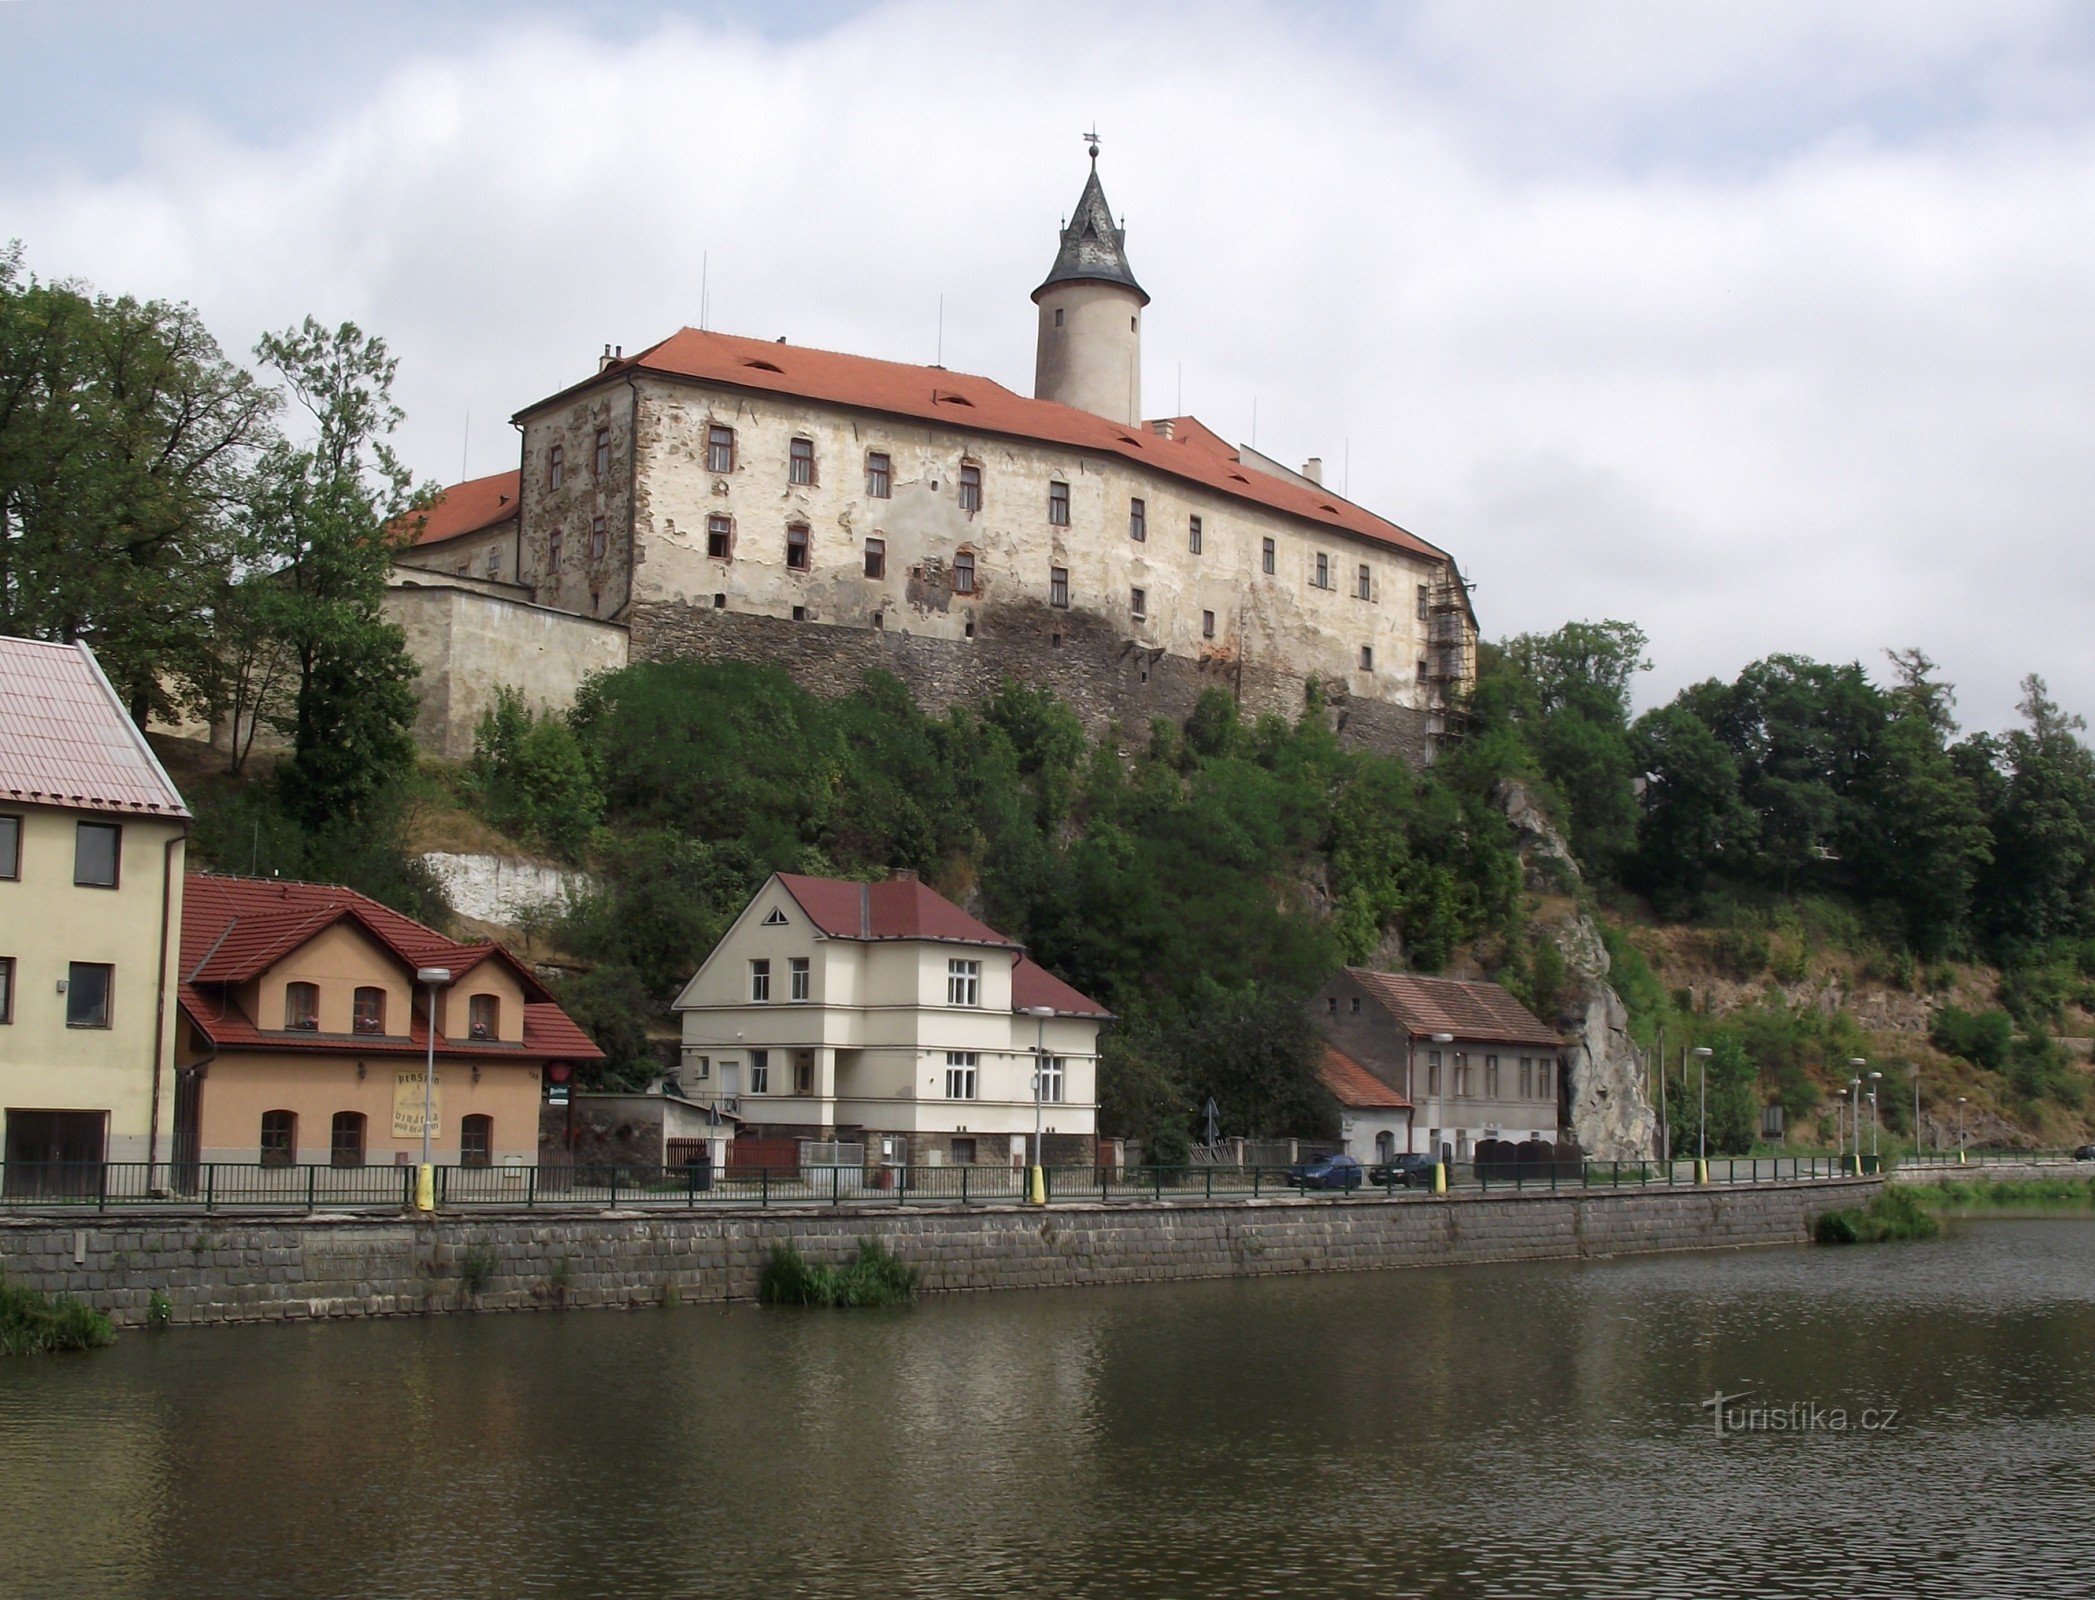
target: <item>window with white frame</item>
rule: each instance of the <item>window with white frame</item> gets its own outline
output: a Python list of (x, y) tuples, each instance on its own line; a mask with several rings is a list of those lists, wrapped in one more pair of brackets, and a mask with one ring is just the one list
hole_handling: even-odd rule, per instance
[(1065, 1058), (1057, 1056), (1041, 1056), (1037, 1095), (1043, 1103), (1059, 1104), (1064, 1102), (1065, 1068)]
[(1524, 1099), (1533, 1098), (1533, 1058), (1523, 1057), (1519, 1059), (1519, 1096)]
[(980, 960), (953, 958), (948, 963), (948, 1005), (975, 1007), (980, 1006)]
[(946, 1055), (945, 1086), (945, 1098), (952, 1100), (972, 1100), (977, 1098), (979, 1062), (978, 1053), (949, 1051)]
[(1485, 1059), (1484, 1078), (1484, 1091), (1486, 1098), (1498, 1098), (1500, 1083), (1499, 1058), (1495, 1055), (1487, 1055)]
[(749, 996), (752, 1002), (764, 1003), (770, 1000), (770, 961), (766, 959), (752, 959), (749, 963), (750, 984)]
[(770, 1093), (768, 1050), (755, 1049), (750, 1052), (750, 1093), (760, 1095)]
[(811, 974), (809, 957), (789, 957), (789, 996), (792, 1001), (805, 1002), (811, 998)]

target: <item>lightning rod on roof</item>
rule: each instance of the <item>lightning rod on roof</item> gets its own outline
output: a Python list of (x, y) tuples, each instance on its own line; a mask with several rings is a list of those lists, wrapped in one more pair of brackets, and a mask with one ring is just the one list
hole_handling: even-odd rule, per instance
[(944, 296), (942, 291), (938, 298), (936, 347), (935, 366), (943, 367), (943, 306)]
[(709, 252), (702, 252), (701, 300), (699, 326), (704, 332), (708, 326)]

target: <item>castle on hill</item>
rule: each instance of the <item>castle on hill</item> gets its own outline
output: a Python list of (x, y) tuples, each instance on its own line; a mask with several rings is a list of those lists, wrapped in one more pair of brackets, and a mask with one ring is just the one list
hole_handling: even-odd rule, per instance
[(462, 757), (497, 686), (514, 685), (539, 704), (564, 708), (587, 675), (634, 661), (676, 658), (774, 660), (818, 693), (848, 690), (870, 668), (894, 672), (930, 710), (988, 694), (1007, 676), (1057, 691), (1094, 728), (1186, 715), (1206, 687), (1228, 688), (1248, 710), (1300, 714), (1312, 679), (1321, 685), (1344, 738), (1429, 761), (1474, 670), (1475, 615), (1451, 555), (1331, 490), (1314, 459), (1297, 472), (1186, 417), (1140, 418), (1141, 329), (1147, 303), (1099, 180), (1095, 144), (1091, 170), (1035, 301), (1039, 336), (1032, 398), (980, 376), (686, 328), (630, 357), (607, 348), (592, 375), (519, 411), (519, 468), (448, 489), (398, 556), (387, 606), (422, 668), (420, 737), (428, 748)]

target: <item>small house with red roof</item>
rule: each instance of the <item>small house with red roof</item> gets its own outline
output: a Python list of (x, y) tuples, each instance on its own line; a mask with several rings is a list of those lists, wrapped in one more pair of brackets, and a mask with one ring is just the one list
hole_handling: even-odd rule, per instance
[(741, 1140), (796, 1139), (862, 1144), (868, 1166), (1026, 1164), (1037, 1125), (1047, 1165), (1089, 1165), (1095, 1155), (1098, 1036), (1110, 1013), (1030, 959), (1016, 941), (982, 923), (907, 870), (876, 883), (777, 873), (758, 891), (674, 1003), (682, 1021), (681, 1087), (687, 1096), (738, 1114)]
[[(1455, 1161), (1471, 1161), (1480, 1147), (1556, 1142), (1565, 1113), (1560, 1097), (1562, 1037), (1498, 983), (1346, 968), (1325, 983), (1314, 1002), (1328, 1049), (1323, 1076), (1348, 1111), (1363, 1140), (1363, 1149), (1348, 1149), (1363, 1160), (1386, 1159), (1394, 1153), (1443, 1151)], [(1374, 1107), (1371, 1085), (1379, 1085), (1388, 1099)], [(1334, 1055), (1349, 1068), (1335, 1081)]]
[[(418, 1161), (422, 1144), (425, 1063), (434, 1031), (432, 1160), (447, 1165), (526, 1165), (536, 1162), (542, 1085), (548, 1073), (603, 1059), (601, 1053), (528, 968), (497, 943), (459, 943), (345, 886), (193, 873), (187, 882), (181, 930), (179, 1069), (197, 1130), (197, 1156), (206, 1161), (353, 1166)], [(418, 980), (418, 972), (446, 971), (441, 985)]]

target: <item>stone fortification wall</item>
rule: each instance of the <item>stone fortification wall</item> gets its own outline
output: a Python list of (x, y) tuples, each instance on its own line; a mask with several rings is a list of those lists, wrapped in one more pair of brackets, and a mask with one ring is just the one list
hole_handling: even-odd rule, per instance
[(178, 1324), (415, 1314), (438, 1311), (631, 1306), (752, 1298), (772, 1245), (789, 1241), (813, 1261), (842, 1261), (869, 1235), (917, 1267), (930, 1293), (1589, 1257), (1802, 1242), (1820, 1211), (1867, 1203), (1879, 1179), (1811, 1183), (1605, 1193), (1516, 1192), (1435, 1197), (1356, 1197), (972, 1208), (863, 1207), (574, 1215), (512, 1213), (426, 1221), (320, 1216), (278, 1219), (213, 1216), (0, 1220), (0, 1268), (12, 1282), (88, 1300), (127, 1324), (144, 1322), (153, 1292), (165, 1294)]
[[(920, 705), (933, 713), (992, 695), (1005, 677), (1051, 690), (1070, 704), (1094, 735), (1116, 721), (1135, 736), (1144, 736), (1152, 716), (1184, 720), (1205, 688), (1220, 687), (1235, 695), (1246, 712), (1298, 717), (1306, 701), (1303, 679), (1221, 655), (1195, 660), (1132, 644), (1096, 615), (1019, 602), (983, 607), (973, 639), (956, 639), (810, 622), (672, 603), (638, 604), (629, 615), (632, 660), (746, 660), (775, 662), (810, 691), (833, 695), (854, 689), (868, 670), (886, 670), (905, 684)], [(1422, 764), (1427, 758), (1427, 716), (1412, 708), (1344, 694), (1344, 685), (1334, 685), (1333, 715), (1342, 740)]]

